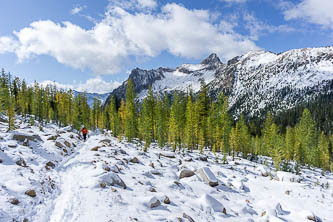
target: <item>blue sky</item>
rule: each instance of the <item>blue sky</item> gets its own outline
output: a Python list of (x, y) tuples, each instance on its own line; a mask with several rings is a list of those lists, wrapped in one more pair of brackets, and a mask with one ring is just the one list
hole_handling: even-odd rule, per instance
[(296, 48), (328, 46), (333, 44), (333, 0), (207, 0), (203, 1), (183, 0), (174, 1), (164, 0), (100, 0), (96, 1), (80, 0), (36, 0), (32, 1), (10, 0), (0, 0), (0, 67), (30, 82), (36, 81), (45, 83), (56, 81), (64, 87), (71, 87), (76, 89), (102, 93), (110, 91), (128, 77), (130, 70), (137, 67), (146, 69), (157, 68), (161, 66), (175, 67), (183, 63), (198, 63), (212, 52), (216, 52), (223, 61), (251, 50), (267, 50), (277, 53)]

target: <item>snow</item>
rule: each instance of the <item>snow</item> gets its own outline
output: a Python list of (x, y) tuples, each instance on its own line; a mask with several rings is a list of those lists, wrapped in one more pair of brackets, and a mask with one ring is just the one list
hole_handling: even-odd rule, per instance
[[(26, 218), (30, 221), (50, 222), (67, 221), (176, 221), (185, 214), (197, 221), (307, 221), (307, 216), (314, 215), (324, 221), (332, 221), (333, 187), (333, 174), (326, 172), (322, 176), (322, 170), (315, 168), (311, 169), (301, 168), (301, 176), (279, 171), (275, 173), (271, 158), (259, 157), (258, 162), (252, 162), (245, 159), (236, 158), (237, 165), (228, 157), (229, 164), (222, 164), (222, 154), (217, 153), (218, 164), (214, 154), (205, 149), (204, 154), (208, 157), (208, 161), (200, 161), (200, 152), (171, 152), (170, 148), (159, 149), (156, 144), (152, 144), (147, 153), (143, 152), (143, 147), (138, 143), (120, 142), (106, 133), (92, 133), (85, 143), (79, 140), (76, 134), (68, 128), (59, 128), (52, 124), (45, 126), (42, 133), (37, 126), (29, 126), (22, 120), (20, 128), (14, 132), (6, 132), (6, 124), (0, 124), (0, 160), (0, 222), (21, 221)], [(11, 139), (15, 132), (38, 135), (43, 140), (30, 143), (28, 148)], [(61, 148), (55, 147), (55, 141), (47, 140), (50, 136), (59, 134), (56, 132), (62, 132), (57, 139), (76, 144), (75, 146)], [(218, 185), (214, 187), (208, 186), (197, 173), (202, 168), (209, 179), (217, 181)], [(178, 175), (182, 169), (190, 169), (196, 172), (195, 176), (179, 179)], [(15, 162), (19, 157), (25, 160), (27, 167), (18, 166)], [(29, 197), (24, 193), (30, 189), (35, 189), (37, 197)], [(45, 164), (50, 161), (55, 164), (55, 168), (46, 169)], [(15, 198), (20, 202), (16, 205), (10, 203), (11, 198)], [(116, 184), (121, 180), (126, 184), (126, 189)], [(159, 201), (161, 205), (151, 209), (151, 204)], [(271, 172), (272, 177), (261, 176), (263, 172)], [(163, 157), (159, 154), (173, 154), (174, 158)], [(139, 163), (129, 162), (134, 157), (138, 158)], [(166, 196), (170, 199), (170, 204), (163, 203)], [(97, 151), (90, 151), (94, 146), (101, 146)], [(18, 144), (9, 148), (8, 144)], [(261, 165), (264, 161), (268, 166)], [(295, 178), (293, 183), (289, 178)], [(62, 149), (67, 149), (67, 154)]]

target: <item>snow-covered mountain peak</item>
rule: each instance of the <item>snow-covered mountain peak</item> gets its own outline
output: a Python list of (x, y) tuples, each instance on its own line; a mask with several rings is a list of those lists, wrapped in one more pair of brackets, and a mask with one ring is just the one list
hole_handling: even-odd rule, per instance
[(204, 65), (220, 64), (222, 63), (216, 53), (213, 53), (210, 55), (205, 59), (200, 63)]

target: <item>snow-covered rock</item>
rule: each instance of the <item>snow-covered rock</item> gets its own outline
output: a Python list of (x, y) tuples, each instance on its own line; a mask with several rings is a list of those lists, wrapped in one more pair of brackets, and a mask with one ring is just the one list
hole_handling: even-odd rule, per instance
[(208, 194), (204, 194), (197, 200), (202, 209), (204, 210), (208, 208), (210, 208), (216, 212), (221, 212), (226, 214), (226, 210), (222, 203), (217, 200)]
[(203, 167), (198, 170), (198, 174), (204, 182), (208, 184), (213, 187), (218, 185), (218, 182), (215, 176), (212, 172), (208, 167)]
[(300, 176), (293, 174), (289, 172), (279, 171), (277, 171), (276, 174), (277, 179), (282, 182), (300, 182)]

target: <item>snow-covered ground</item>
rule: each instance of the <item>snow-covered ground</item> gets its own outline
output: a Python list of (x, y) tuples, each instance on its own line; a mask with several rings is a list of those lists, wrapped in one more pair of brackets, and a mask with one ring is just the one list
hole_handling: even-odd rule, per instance
[[(68, 128), (58, 128), (52, 124), (43, 128), (43, 132), (37, 127), (30, 127), (22, 122), (21, 128), (10, 133), (6, 133), (6, 124), (0, 122), (0, 221), (50, 221), (55, 222), (64, 221), (97, 222), (120, 221), (182, 221), (187, 222), (194, 221), (311, 221), (307, 218), (319, 221), (333, 221), (333, 174), (325, 172), (324, 177), (319, 169), (302, 169), (300, 176), (283, 172), (274, 172), (269, 158), (261, 158), (258, 162), (265, 160), (268, 166), (238, 158), (234, 162), (228, 157), (228, 164), (222, 164), (222, 155), (205, 151), (202, 156), (197, 152), (187, 153), (179, 152), (173, 153), (166, 149), (162, 150), (153, 144), (147, 153), (143, 153), (141, 144), (121, 142), (107, 134), (94, 134), (84, 143)], [(32, 139), (24, 147), (22, 142), (16, 141), (24, 137)], [(35, 190), (36, 196), (31, 192), (24, 194), (30, 190)]]

